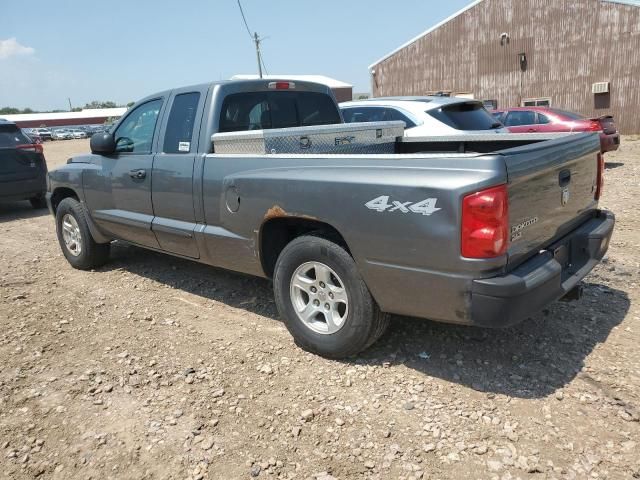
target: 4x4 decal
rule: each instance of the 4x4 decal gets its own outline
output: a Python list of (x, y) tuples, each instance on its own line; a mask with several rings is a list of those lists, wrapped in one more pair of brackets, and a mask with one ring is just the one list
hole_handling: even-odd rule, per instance
[(441, 209), (442, 208), (436, 208), (437, 198), (430, 198), (414, 203), (394, 200), (390, 202), (390, 196), (386, 195), (382, 195), (366, 203), (365, 206), (370, 209), (381, 213), (385, 212), (415, 213), (429, 216)]

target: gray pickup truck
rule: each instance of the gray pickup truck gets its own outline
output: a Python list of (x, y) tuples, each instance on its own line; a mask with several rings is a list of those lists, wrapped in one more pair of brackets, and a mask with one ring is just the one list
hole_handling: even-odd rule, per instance
[(576, 295), (580, 282), (605, 255), (614, 226), (614, 215), (598, 208), (604, 167), (597, 134), (575, 134), (556, 138), (503, 134), (447, 138), (403, 138), (397, 123), (344, 124), (330, 89), (313, 83), (257, 80), (218, 82), (161, 92), (137, 102), (109, 132), (91, 137), (91, 154), (76, 156), (49, 174), (47, 202), (55, 217), (59, 244), (71, 266), (81, 269), (96, 268), (108, 260), (110, 242), (117, 240), (215, 266), (272, 279), (277, 307), (294, 339), (302, 348), (334, 359), (359, 353), (382, 335), (393, 313), (446, 322), (500, 328), (521, 321), (560, 297)]

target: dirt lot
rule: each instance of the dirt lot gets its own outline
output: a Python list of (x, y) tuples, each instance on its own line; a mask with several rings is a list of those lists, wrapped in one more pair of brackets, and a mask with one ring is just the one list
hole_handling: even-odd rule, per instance
[[(0, 478), (44, 478), (67, 479), (241, 479), (245, 478), (348, 479), (640, 479), (640, 309), (640, 213), (640, 140), (626, 139), (619, 152), (608, 155), (604, 206), (617, 213), (618, 224), (607, 260), (586, 279), (584, 297), (576, 303), (557, 303), (518, 327), (495, 331), (450, 326), (396, 317), (385, 337), (359, 358), (342, 362), (324, 360), (297, 349), (277, 316), (269, 283), (130, 247), (114, 246), (111, 263), (97, 272), (75, 271), (67, 264), (56, 241), (53, 221), (46, 211), (33, 211), (27, 202), (0, 205)], [(51, 168), (61, 165), (71, 154), (87, 150), (87, 140), (47, 143), (44, 148)]]

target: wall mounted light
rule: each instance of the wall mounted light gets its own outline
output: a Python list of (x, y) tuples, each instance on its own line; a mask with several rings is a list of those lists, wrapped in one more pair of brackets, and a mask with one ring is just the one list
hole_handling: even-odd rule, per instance
[(527, 70), (528, 62), (527, 58), (526, 53), (523, 52), (518, 54), (518, 57), (521, 71), (523, 71), (523, 72)]

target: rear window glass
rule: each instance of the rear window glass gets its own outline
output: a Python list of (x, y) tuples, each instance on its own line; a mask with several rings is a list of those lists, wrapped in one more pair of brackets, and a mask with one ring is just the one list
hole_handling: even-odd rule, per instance
[(323, 94), (311, 92), (252, 92), (228, 95), (222, 107), (219, 132), (224, 132), (253, 130), (334, 124), (341, 123), (341, 119), (335, 104), (330, 96)]
[(585, 118), (585, 117), (579, 114), (572, 112), (562, 110), (558, 109), (551, 109), (551, 111), (557, 114), (568, 118), (572, 120), (581, 120)]
[(457, 130), (490, 130), (502, 126), (480, 103), (474, 102), (467, 102), (445, 106), (439, 109), (427, 111), (428, 114), (445, 124)]
[(175, 96), (167, 124), (163, 149), (164, 153), (189, 153), (191, 150), (191, 144), (196, 113), (200, 96), (199, 91), (181, 94)]
[(14, 125), (0, 125), (0, 148), (9, 148), (14, 147), (21, 144), (29, 144), (33, 142)]

